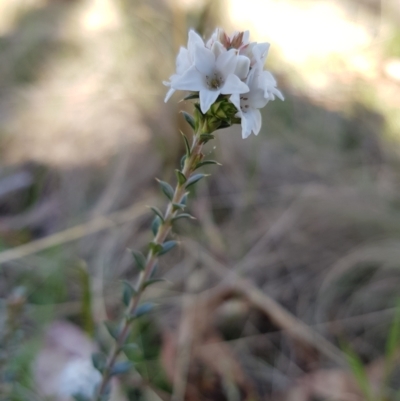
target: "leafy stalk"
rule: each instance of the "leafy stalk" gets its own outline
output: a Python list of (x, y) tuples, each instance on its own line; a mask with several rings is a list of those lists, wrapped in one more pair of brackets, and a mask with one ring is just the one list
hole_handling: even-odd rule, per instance
[(140, 271), (136, 286), (131, 288), (125, 284), (124, 300), (127, 305), (126, 312), (121, 327), (115, 337), (115, 344), (108, 358), (102, 366), (99, 366), (102, 374), (102, 380), (99, 386), (95, 399), (97, 401), (103, 401), (106, 399), (110, 389), (110, 380), (116, 370), (117, 359), (124, 347), (129, 333), (131, 324), (135, 318), (142, 314), (141, 307), (149, 311), (148, 304), (144, 304), (140, 305), (140, 301), (145, 288), (155, 280), (151, 281), (151, 276), (156, 264), (158, 257), (171, 249), (176, 245), (175, 241), (165, 241), (171, 230), (173, 222), (179, 218), (187, 217), (192, 218), (189, 214), (178, 214), (185, 205), (186, 191), (188, 186), (192, 185), (205, 175), (193, 174), (204, 156), (201, 152), (204, 141), (202, 137), (203, 133), (200, 128), (194, 136), (192, 146), (187, 150), (183, 168), (179, 171), (177, 183), (174, 190), (165, 182), (159, 181), (164, 194), (168, 197), (169, 201), (165, 214), (160, 216), (160, 210), (152, 208), (156, 215), (157, 223), (155, 230), (155, 236), (151, 243), (146, 257), (137, 252), (132, 252)]

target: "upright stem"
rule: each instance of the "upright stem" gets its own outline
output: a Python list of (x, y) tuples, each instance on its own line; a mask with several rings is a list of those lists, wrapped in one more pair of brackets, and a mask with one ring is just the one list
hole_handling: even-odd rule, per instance
[[(129, 334), (131, 324), (131, 320), (129, 317), (135, 314), (144, 290), (144, 285), (151, 275), (158, 257), (151, 248), (147, 255), (145, 268), (141, 271), (136, 284), (136, 293), (131, 299), (129, 304), (126, 310), (126, 314), (120, 331), (103, 372), (102, 380), (99, 386), (95, 400), (100, 401), (102, 397), (105, 393), (111, 377), (111, 373), (120, 352)], [(167, 208), (164, 217), (164, 221), (160, 226), (157, 233), (154, 238), (153, 243), (162, 245), (165, 240), (172, 227), (172, 220), (178, 212), (173, 207), (174, 203), (180, 203), (185, 193), (185, 185), (178, 182), (175, 188), (174, 195)], [(195, 169), (197, 162), (201, 156), (202, 143), (200, 141), (200, 131), (194, 135), (190, 156), (186, 158), (182, 172), (183, 175), (188, 179)]]

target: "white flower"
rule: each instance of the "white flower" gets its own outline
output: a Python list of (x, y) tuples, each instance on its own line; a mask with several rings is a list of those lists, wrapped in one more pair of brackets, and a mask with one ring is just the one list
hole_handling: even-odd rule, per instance
[(283, 102), (284, 98), (282, 94), (276, 87), (277, 83), (275, 79), (271, 73), (266, 70), (261, 73), (259, 78), (260, 86), (264, 91), (264, 97), (269, 100), (275, 100), (275, 96), (279, 98)]
[(261, 115), (260, 110), (270, 101), (277, 98), (284, 100), (282, 93), (278, 90), (276, 81), (270, 72), (264, 69), (264, 64), (270, 47), (270, 43), (258, 43), (249, 41), (249, 31), (241, 32), (235, 32), (229, 36), (222, 29), (217, 28), (205, 45), (202, 39), (192, 30), (189, 34), (188, 49), (181, 48), (176, 61), (176, 73), (170, 77), (170, 81), (165, 83), (170, 89), (167, 94), (165, 101), (167, 101), (175, 90), (185, 90), (193, 92), (198, 92), (200, 100), (200, 109), (205, 114), (220, 95), (230, 95), (229, 100), (234, 104), (238, 111), (236, 115), (241, 121), (243, 138), (248, 137), (251, 133), (258, 134), (261, 128)]
[(176, 90), (172, 86), (172, 82), (177, 79), (194, 64), (194, 53), (196, 46), (204, 46), (204, 43), (202, 39), (194, 30), (190, 30), (189, 35), (187, 49), (183, 47), (180, 48), (176, 61), (176, 73), (171, 76), (169, 82), (164, 80), (163, 84), (170, 87), (169, 91), (168, 91), (164, 101), (167, 102)]
[(177, 90), (185, 90), (199, 92), (201, 112), (205, 113), (221, 94), (239, 94), (248, 92), (249, 88), (245, 83), (241, 81), (238, 75), (247, 75), (249, 63), (238, 57), (237, 49), (225, 50), (219, 42), (215, 42), (210, 50), (203, 46), (196, 46), (194, 56), (194, 65), (187, 70), (183, 75), (171, 80), (171, 88)]
[(241, 117), (242, 133), (242, 137), (247, 138), (252, 132), (257, 136), (261, 128), (262, 119), (259, 109), (264, 107), (268, 102), (270, 98), (265, 98), (264, 89), (260, 85), (260, 76), (256, 68), (250, 71), (246, 81), (249, 88), (249, 92), (239, 95), (235, 94), (230, 97), (230, 100), (238, 110), (237, 117)]

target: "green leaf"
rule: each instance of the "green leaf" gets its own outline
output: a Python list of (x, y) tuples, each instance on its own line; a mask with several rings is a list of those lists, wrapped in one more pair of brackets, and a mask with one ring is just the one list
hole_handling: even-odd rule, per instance
[(193, 117), (188, 113), (184, 111), (181, 111), (182, 115), (183, 113), (184, 118), (189, 125), (190, 125), (193, 130), (195, 130), (195, 121)]
[(150, 242), (149, 245), (150, 250), (156, 255), (160, 253), (159, 252), (163, 249), (161, 244), (159, 244), (154, 242)]
[(153, 220), (151, 227), (151, 229), (155, 237), (157, 235), (159, 228), (161, 224), (161, 220), (159, 216), (157, 215)]
[(179, 170), (177, 169), (175, 170), (178, 181), (179, 184), (182, 185), (186, 182), (186, 178), (185, 175)]
[(187, 201), (187, 200), (189, 192), (186, 192), (182, 198), (180, 202), (181, 205), (185, 205), (186, 207)]
[(131, 252), (133, 256), (137, 266), (139, 270), (143, 271), (145, 269), (146, 265), (146, 259), (144, 255), (140, 252), (139, 251), (131, 250)]
[(183, 213), (181, 214), (176, 216), (172, 219), (172, 223), (173, 222), (179, 219), (183, 218), (196, 219), (195, 217), (187, 213)]
[(365, 368), (361, 360), (355, 352), (348, 346), (343, 347), (347, 361), (355, 379), (366, 400), (370, 401), (374, 401), (373, 393), (370, 384)]
[(198, 99), (199, 97), (199, 93), (197, 92), (193, 93), (192, 93), (183, 98), (184, 102), (186, 100)]
[(167, 182), (156, 179), (160, 185), (161, 188), (163, 192), (167, 197), (170, 200), (172, 200), (174, 195), (174, 191), (170, 184), (167, 183)]
[(195, 174), (188, 179), (186, 183), (186, 188), (188, 188), (196, 183), (203, 178), (210, 175), (206, 174)]
[(108, 331), (111, 336), (116, 340), (117, 340), (120, 332), (119, 325), (113, 322), (109, 321), (105, 321), (104, 324)]
[[(181, 131), (180, 132), (183, 138), (185, 146), (186, 154), (187, 158), (188, 157), (192, 154), (191, 153), (189, 142), (185, 134)], [(194, 127), (193, 128), (194, 130)]]
[(142, 288), (143, 289), (147, 288), (147, 287), (152, 285), (156, 283), (164, 282), (167, 280), (163, 278), (159, 278), (157, 279), (150, 279), (144, 282)]
[(206, 143), (210, 140), (214, 139), (214, 135), (205, 133), (200, 135), (200, 143)]
[(133, 366), (133, 365), (131, 362), (127, 361), (120, 361), (122, 362), (117, 362), (113, 367), (110, 372), (110, 376), (113, 376), (127, 373)]
[(200, 162), (196, 165), (195, 169), (197, 169), (203, 166), (208, 165), (217, 165), (222, 166), (221, 164), (216, 161), (212, 160), (205, 160)]
[(129, 360), (136, 360), (140, 359), (142, 353), (139, 347), (136, 343), (128, 343), (130, 344), (126, 344), (121, 347), (122, 352), (124, 352), (126, 356)]
[(163, 213), (156, 207), (150, 206), (150, 208), (160, 219), (164, 224), (164, 220)]
[(173, 211), (179, 210), (183, 210), (187, 207), (186, 206), (185, 204), (177, 203), (173, 203), (172, 206), (173, 207)]
[(136, 295), (137, 293), (130, 283), (125, 280), (123, 282), (123, 297), (122, 295), (123, 303), (126, 305), (124, 306), (128, 306), (132, 297)]
[(138, 307), (132, 317), (133, 318), (137, 318), (149, 313), (150, 312), (153, 310), (154, 306), (154, 304), (147, 302), (148, 303), (144, 303), (139, 306)]
[(101, 373), (103, 373), (107, 363), (107, 361), (106, 356), (102, 353), (98, 352), (92, 354), (92, 361), (94, 368), (98, 370)]
[(184, 169), (185, 162), (187, 157), (186, 153), (185, 155), (183, 155), (180, 161), (181, 170), (182, 169)]
[(177, 241), (172, 240), (170, 241), (166, 241), (166, 242), (162, 244), (162, 250), (159, 251), (158, 255), (160, 256), (167, 253), (168, 252), (172, 249), (177, 245)]

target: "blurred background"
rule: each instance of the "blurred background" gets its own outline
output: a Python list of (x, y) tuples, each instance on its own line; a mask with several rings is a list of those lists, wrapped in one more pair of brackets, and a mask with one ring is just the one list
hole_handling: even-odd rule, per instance
[(174, 71), (178, 48), (186, 45), (189, 27), (208, 37), (218, 25), (229, 31), (250, 29), (251, 40), (272, 43), (266, 66), (276, 78), (286, 100), (271, 102), (263, 111), (262, 133), (242, 141), (240, 127), (220, 130), (205, 152), (223, 165), (203, 168), (212, 175), (200, 183), (191, 195), (189, 210), (198, 220), (178, 223), (175, 235), (181, 245), (161, 260), (158, 275), (169, 280), (150, 288), (145, 297), (158, 305), (151, 314), (136, 323), (131, 336), (141, 346), (127, 358), (135, 362), (135, 370), (114, 382), (112, 400), (228, 400), (315, 401), (398, 400), (400, 386), (399, 325), (400, 246), (400, 1), (392, 0), (0, 0), (0, 400), (69, 400), (64, 374), (74, 362), (84, 367), (94, 349), (107, 350), (113, 342), (101, 322), (121, 317), (121, 280), (135, 281), (136, 273), (128, 248), (143, 249), (151, 238), (148, 204), (165, 207), (154, 177), (173, 182), (175, 169), (184, 150), (179, 130), (189, 133), (179, 110), (192, 110), (190, 102), (178, 103), (184, 95), (178, 92), (166, 105), (163, 101), (167, 89), (162, 84)]

